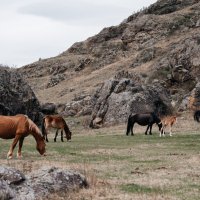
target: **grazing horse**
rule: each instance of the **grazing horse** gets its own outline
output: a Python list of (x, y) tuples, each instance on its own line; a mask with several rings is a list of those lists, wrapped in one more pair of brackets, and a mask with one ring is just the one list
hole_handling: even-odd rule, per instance
[(17, 154), (17, 157), (20, 158), (22, 157), (21, 151), (24, 139), (26, 137), (30, 134), (35, 138), (37, 145), (36, 143), (36, 148), (42, 156), (43, 155), (45, 154), (45, 143), (40, 130), (34, 122), (25, 115), (19, 114), (20, 115), (12, 116), (4, 116), (0, 115), (0, 138), (5, 139), (12, 139), (14, 138), (13, 142), (11, 145), (7, 155), (7, 158), (11, 159), (12, 158), (14, 149), (18, 142), (19, 140), (19, 146)]
[(196, 110), (198, 111), (195, 111), (194, 116), (194, 120), (198, 122), (200, 122), (200, 110)]
[(133, 114), (129, 115), (128, 120), (127, 126), (127, 130), (126, 135), (128, 135), (131, 130), (131, 135), (135, 135), (133, 133), (133, 127), (135, 123), (137, 123), (142, 126), (146, 126), (147, 124), (147, 128), (145, 132), (145, 134), (146, 136), (149, 128), (149, 134), (152, 135), (152, 132), (151, 132), (153, 124), (156, 123), (158, 125), (159, 129), (160, 132), (162, 128), (162, 123), (160, 119), (158, 118), (156, 114), (152, 112), (152, 113), (135, 114)]
[(172, 127), (177, 121), (177, 117), (175, 116), (166, 116), (162, 118), (161, 117), (161, 121), (163, 125), (162, 131), (160, 133), (160, 138), (163, 134), (164, 137), (165, 133), (165, 130), (168, 125), (169, 127), (169, 133), (171, 137), (172, 135)]
[(57, 130), (55, 135), (54, 142), (56, 142), (56, 138), (58, 134), (58, 130), (61, 129), (61, 140), (63, 143), (63, 129), (65, 132), (67, 140), (71, 140), (71, 132), (68, 127), (65, 121), (62, 116), (56, 115), (48, 115), (43, 118), (42, 127), (42, 133), (44, 138), (44, 140), (45, 138), (48, 143), (47, 133), (48, 135), (48, 129), (51, 128), (56, 128)]

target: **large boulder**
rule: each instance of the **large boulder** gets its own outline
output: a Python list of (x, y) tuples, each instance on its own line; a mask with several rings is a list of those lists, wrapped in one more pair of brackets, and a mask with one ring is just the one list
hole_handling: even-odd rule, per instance
[(167, 89), (161, 86), (159, 82), (155, 83), (151, 85), (144, 85), (138, 80), (137, 74), (131, 78), (126, 76), (126, 77), (117, 78), (117, 77), (111, 79), (105, 82), (101, 88), (96, 92), (93, 98), (93, 110), (92, 117), (90, 125), (92, 127), (99, 127), (103, 124), (113, 124), (126, 121), (130, 113), (134, 113), (155, 112), (160, 115), (164, 115), (169, 114), (173, 112), (173, 108), (171, 104), (170, 94), (168, 93)]
[(31, 88), (27, 83), (27, 82), (23, 80), (20, 74), (14, 69), (13, 69), (6, 67), (0, 67), (0, 114), (5, 115), (12, 115), (19, 114), (19, 113), (28, 115), (28, 116), (37, 123), (40, 119), (40, 106), (39, 102)]
[(13, 168), (0, 166), (0, 199), (3, 200), (11, 199), (15, 200), (22, 199), (32, 200), (39, 199), (47, 199), (50, 194), (62, 195), (70, 191), (88, 187), (88, 183), (83, 175), (82, 175), (77, 172), (69, 170), (62, 170), (58, 168), (52, 167), (46, 167), (45, 169), (41, 169), (32, 173), (25, 177), (23, 173)]

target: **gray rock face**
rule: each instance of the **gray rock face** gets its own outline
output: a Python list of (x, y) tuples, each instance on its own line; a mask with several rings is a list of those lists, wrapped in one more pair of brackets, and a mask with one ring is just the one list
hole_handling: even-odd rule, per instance
[(16, 70), (3, 67), (0, 67), (0, 114), (5, 115), (13, 115), (21, 113), (27, 115), (36, 122), (38, 121), (40, 107), (39, 102), (36, 97), (31, 88), (21, 77), (19, 73), (16, 72)]
[(11, 199), (16, 200), (22, 199), (25, 200), (31, 200), (48, 198), (48, 195), (55, 193), (57, 194), (62, 193), (62, 194), (76, 189), (85, 188), (89, 186), (84, 176), (78, 173), (73, 171), (63, 170), (56, 168), (52, 167), (52, 168), (47, 167), (46, 169), (41, 169), (30, 174), (29, 176), (25, 177), (24, 174), (19, 171), (12, 168), (0, 166), (0, 199), (3, 200)]
[(147, 9), (146, 13), (150, 14), (154, 14), (161, 15), (171, 13), (182, 9), (186, 6), (188, 6), (198, 2), (198, 0), (158, 0), (157, 3), (156, 3), (152, 5)]
[(105, 82), (103, 86), (97, 91), (93, 98), (94, 110), (93, 108), (92, 119), (90, 125), (92, 127), (99, 127), (103, 123), (111, 124), (126, 121), (130, 113), (138, 113), (151, 112), (153, 111), (161, 115), (173, 113), (173, 110), (170, 99), (170, 95), (165, 88), (164, 88), (158, 83), (151, 85), (145, 86), (133, 79), (123, 77), (118, 79), (114, 78), (109, 80)]
[(187, 110), (185, 109), (198, 110), (200, 109), (200, 82), (196, 82), (198, 83), (196, 84), (194, 89), (190, 92), (186, 94), (181, 103), (179, 107), (179, 110), (182, 111)]

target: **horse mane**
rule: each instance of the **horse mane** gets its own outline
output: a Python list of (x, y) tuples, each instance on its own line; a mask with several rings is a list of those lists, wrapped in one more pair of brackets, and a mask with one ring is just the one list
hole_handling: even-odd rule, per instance
[(152, 115), (156, 122), (156, 123), (160, 123), (161, 121), (161, 120), (155, 112), (151, 112), (150, 114)]
[(29, 128), (29, 129), (32, 134), (36, 133), (40, 136), (42, 137), (42, 133), (35, 123), (29, 118), (27, 117)]
[(62, 117), (62, 120), (64, 124), (64, 129), (66, 133), (70, 133), (71, 135), (71, 131), (70, 131), (68, 126), (64, 119)]

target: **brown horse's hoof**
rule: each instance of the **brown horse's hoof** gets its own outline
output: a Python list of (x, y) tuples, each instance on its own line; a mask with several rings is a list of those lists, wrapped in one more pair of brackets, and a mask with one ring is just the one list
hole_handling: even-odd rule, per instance
[(22, 155), (18, 155), (17, 153), (17, 158), (20, 159), (24, 158), (23, 157)]
[(12, 159), (12, 156), (7, 156), (7, 159)]

